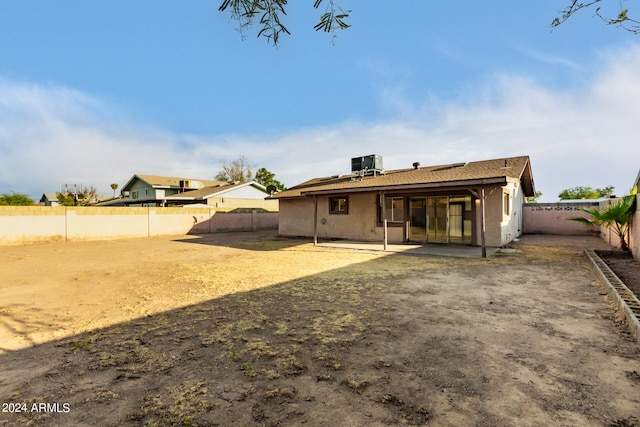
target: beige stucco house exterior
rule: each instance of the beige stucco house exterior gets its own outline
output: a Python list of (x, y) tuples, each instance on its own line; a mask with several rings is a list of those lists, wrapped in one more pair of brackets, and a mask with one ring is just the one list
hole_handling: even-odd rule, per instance
[(317, 239), (343, 239), (363, 241), (377, 241), (386, 243), (415, 242), (453, 243), (480, 246), (504, 246), (522, 233), (522, 208), (525, 198), (535, 194), (535, 190), (529, 156), (522, 156), (481, 161), (424, 167), (417, 163), (411, 168), (396, 170), (361, 170), (347, 175), (313, 179), (271, 196), (280, 201), (279, 234), (285, 236), (302, 236)]

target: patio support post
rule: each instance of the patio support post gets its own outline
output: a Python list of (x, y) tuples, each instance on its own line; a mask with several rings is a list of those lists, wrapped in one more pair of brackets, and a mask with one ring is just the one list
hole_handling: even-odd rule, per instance
[(485, 238), (486, 221), (485, 220), (485, 191), (483, 187), (480, 191), (481, 216), (481, 244), (482, 258), (486, 258), (487, 256)]
[(384, 192), (380, 192), (380, 199), (383, 221), (383, 250), (387, 252), (388, 246), (388, 226), (386, 208), (386, 202), (384, 194)]
[(314, 209), (314, 246), (316, 246), (318, 242), (317, 220), (318, 214), (318, 204), (317, 195), (313, 195)]

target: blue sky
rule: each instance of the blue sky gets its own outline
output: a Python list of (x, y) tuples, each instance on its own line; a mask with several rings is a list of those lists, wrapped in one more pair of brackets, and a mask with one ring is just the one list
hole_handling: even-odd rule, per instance
[(93, 1), (72, 0), (3, 2), (0, 28), (0, 192), (24, 192), (38, 198), (68, 182), (97, 187), (99, 193), (111, 194), (110, 183), (124, 185), (134, 173), (213, 179), (223, 161), (245, 155), (254, 166), (268, 168), (288, 187), (310, 178), (350, 172), (350, 157), (376, 153), (383, 156), (385, 169), (409, 167), (415, 161), (428, 165), (530, 154), (537, 189), (543, 192), (542, 201), (556, 201), (560, 190), (578, 185), (600, 186), (615, 185), (617, 194), (627, 193), (640, 168), (640, 37), (605, 25), (588, 9), (552, 32), (549, 24), (567, 2), (546, 0), (481, 2), (466, 0), (457, 2), (413, 0), (397, 2), (341, 0), (337, 3), (352, 11), (350, 30), (339, 32), (337, 39), (312, 30), (320, 13), (312, 8), (312, 0), (291, 2), (285, 22), (292, 35), (282, 37), (278, 49), (255, 37), (255, 28), (242, 37), (227, 14), (218, 13), (219, 0)]

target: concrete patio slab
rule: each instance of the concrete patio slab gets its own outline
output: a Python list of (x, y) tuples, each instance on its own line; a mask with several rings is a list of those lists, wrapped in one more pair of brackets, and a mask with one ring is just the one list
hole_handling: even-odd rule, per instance
[[(405, 253), (421, 255), (430, 255), (451, 257), (472, 258), (482, 258), (482, 253), (481, 248), (467, 245), (445, 244), (412, 244), (409, 243), (405, 244), (387, 244), (387, 252), (400, 253)], [(362, 242), (342, 240), (328, 241), (318, 242), (318, 246), (323, 247), (376, 251), (384, 251), (384, 245), (380, 242)], [(487, 257), (497, 252), (501, 248), (493, 247), (486, 247)]]

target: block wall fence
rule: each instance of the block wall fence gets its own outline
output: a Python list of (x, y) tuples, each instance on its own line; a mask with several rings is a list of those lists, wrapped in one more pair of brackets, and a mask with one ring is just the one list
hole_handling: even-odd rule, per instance
[(596, 226), (592, 231), (580, 223), (567, 218), (579, 216), (586, 218), (590, 216), (580, 208), (599, 208), (598, 202), (581, 202), (572, 204), (558, 203), (542, 203), (524, 204), (523, 209), (523, 232), (526, 234), (543, 234), (566, 235), (598, 235), (601, 230)]
[[(584, 235), (597, 235), (614, 248), (620, 248), (620, 240), (616, 233), (605, 227), (595, 227), (591, 230), (579, 222), (568, 220), (568, 218), (576, 216), (590, 217), (580, 209), (583, 207), (601, 209), (620, 199), (611, 199), (599, 202), (582, 202), (569, 204), (563, 203), (547, 203), (525, 204), (523, 208), (523, 233), (528, 234)], [(635, 259), (640, 259), (640, 201), (636, 195), (636, 208), (627, 237), (627, 243)]]
[[(0, 206), (0, 246), (55, 241), (100, 240), (171, 235), (202, 234), (232, 231), (250, 231), (278, 229), (278, 212), (260, 213), (237, 213), (217, 212), (215, 208), (105, 207), (84, 207)], [(613, 247), (620, 247), (619, 237), (608, 229), (596, 227), (591, 231), (580, 223), (566, 219), (573, 216), (588, 216), (580, 207), (603, 207), (613, 201), (604, 201), (599, 203), (583, 202), (574, 204), (552, 203), (524, 204), (523, 209), (523, 234), (598, 235)], [(640, 259), (640, 209), (636, 209), (628, 236), (629, 246), (635, 258)]]
[(39, 242), (61, 241), (100, 240), (171, 235), (202, 234), (231, 231), (254, 231), (278, 228), (278, 212), (259, 213), (255, 211), (248, 213), (236, 213), (216, 212), (216, 208), (105, 207), (86, 207), (0, 206), (0, 245), (15, 245)]

